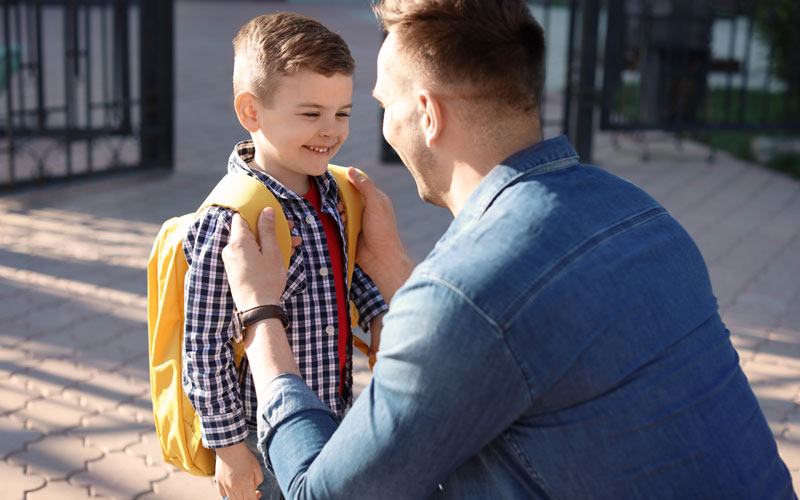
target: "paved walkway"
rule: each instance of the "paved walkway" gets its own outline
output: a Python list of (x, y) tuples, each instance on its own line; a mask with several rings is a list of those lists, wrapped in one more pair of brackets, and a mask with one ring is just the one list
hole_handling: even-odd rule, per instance
[[(225, 161), (235, 141), (244, 136), (233, 116), (230, 97), (231, 37), (244, 21), (266, 11), (289, 8), (318, 17), (346, 37), (358, 62), (351, 138), (336, 161), (364, 167), (393, 198), (405, 242), (416, 258), (421, 260), (450, 221), (448, 213), (419, 201), (411, 177), (402, 166), (383, 164), (378, 160), (379, 111), (369, 95), (374, 79), (374, 63), (381, 37), (369, 13), (364, 7), (220, 2), (177, 3), (177, 166), (171, 174), (126, 177), (0, 197), (0, 420), (0, 484), (4, 484), (2, 498), (71, 500), (93, 497), (124, 499), (154, 499), (217, 498), (210, 479), (194, 478), (162, 463), (152, 424), (147, 373), (145, 265), (152, 240), (164, 218), (193, 210), (223, 171)], [(796, 484), (800, 481), (800, 205), (800, 183), (721, 154), (709, 164), (707, 148), (652, 132), (643, 137), (598, 135), (595, 162), (645, 188), (664, 204), (695, 237), (710, 266), (713, 283), (744, 368), (762, 404)], [(363, 358), (359, 358), (359, 387), (369, 381)], [(641, 162), (647, 143), (651, 160)]]

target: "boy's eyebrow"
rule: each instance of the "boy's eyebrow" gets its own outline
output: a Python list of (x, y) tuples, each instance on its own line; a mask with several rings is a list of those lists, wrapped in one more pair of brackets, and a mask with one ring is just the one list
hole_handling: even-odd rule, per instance
[[(327, 107), (320, 104), (314, 103), (301, 103), (296, 106), (299, 107), (308, 107), (312, 108), (323, 109)], [(345, 105), (337, 109), (348, 109), (353, 107), (353, 103), (349, 103)]]

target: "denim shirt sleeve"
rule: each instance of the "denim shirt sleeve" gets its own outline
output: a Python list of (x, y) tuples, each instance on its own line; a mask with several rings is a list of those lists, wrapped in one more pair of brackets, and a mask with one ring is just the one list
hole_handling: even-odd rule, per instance
[(413, 278), (395, 296), (390, 310), (384, 321), (382, 345), (371, 381), (338, 428), (330, 414), (297, 377), (283, 376), (273, 381), (261, 412), (260, 446), (266, 445), (276, 475), (287, 498), (389, 498), (393, 495), (409, 498), (427, 497), (453, 471), (511, 425), (530, 405), (529, 393), (519, 366), (504, 340), (503, 332), (493, 320), (456, 287), (435, 278)]

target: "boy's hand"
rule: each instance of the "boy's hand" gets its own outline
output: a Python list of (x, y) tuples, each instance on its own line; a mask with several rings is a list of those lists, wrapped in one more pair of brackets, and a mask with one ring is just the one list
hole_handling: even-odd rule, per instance
[(343, 226), (347, 224), (346, 215), (346, 211), (343, 203), (341, 199), (340, 199), (337, 205), (337, 210), (340, 216)]
[(373, 358), (378, 354), (379, 349), (382, 327), (383, 326), (382, 319), (386, 312), (380, 314), (373, 319), (370, 324), (370, 345), (369, 358)]
[[(302, 244), (302, 238), (299, 236), (291, 235), (291, 240), (292, 250), (296, 249), (296, 248)], [(290, 232), (294, 229), (295, 225), (294, 221), (288, 220), (287, 219), (287, 224), (290, 231)]]
[(220, 495), (231, 500), (257, 500), (262, 495), (256, 490), (263, 480), (263, 476), (260, 462), (247, 447), (245, 443), (241, 442), (228, 447), (216, 449), (216, 462), (215, 479)]

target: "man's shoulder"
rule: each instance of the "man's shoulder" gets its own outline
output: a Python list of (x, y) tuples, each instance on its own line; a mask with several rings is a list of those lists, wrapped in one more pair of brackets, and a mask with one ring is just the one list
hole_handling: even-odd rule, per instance
[[(529, 175), (519, 178), (497, 190), (490, 202), (462, 218), (458, 216), (446, 234), (419, 267), (419, 275), (439, 281), (459, 290), (465, 297), (500, 316), (513, 313), (508, 306), (530, 297), (532, 290), (547, 286), (559, 279), (600, 280), (602, 269), (581, 268), (579, 277), (573, 273), (582, 259), (595, 250), (600, 243), (621, 248), (618, 257), (611, 253), (609, 258), (625, 258), (625, 242), (621, 237), (628, 229), (668, 214), (658, 203), (635, 186), (599, 169), (582, 165), (541, 175)], [(678, 224), (671, 220), (665, 229), (680, 231)], [(649, 241), (639, 241), (640, 245), (647, 245)]]

